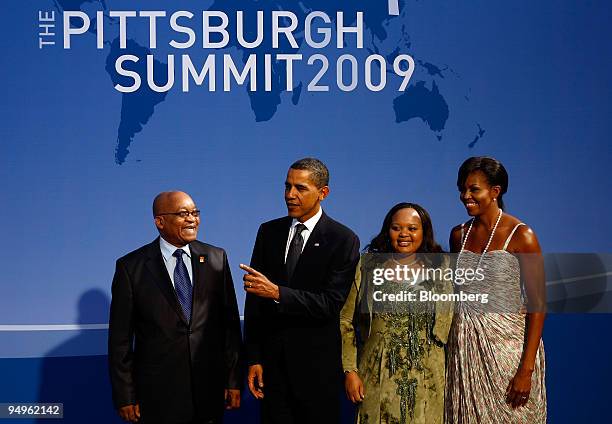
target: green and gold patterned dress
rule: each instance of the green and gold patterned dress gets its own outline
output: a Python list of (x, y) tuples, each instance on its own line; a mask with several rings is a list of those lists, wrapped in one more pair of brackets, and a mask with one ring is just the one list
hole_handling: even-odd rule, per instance
[[(373, 290), (380, 290), (386, 293), (415, 292), (426, 290), (436, 293), (453, 293), (452, 283), (440, 280), (424, 281), (415, 285), (393, 282), (376, 287), (362, 287), (362, 277), (368, 273), (363, 258), (357, 269), (354, 283), (340, 316), (343, 364), (345, 371), (356, 370), (364, 383), (365, 398), (358, 408), (356, 424), (373, 424), (442, 423), (444, 412), (445, 346), (452, 318), (452, 304), (447, 302), (388, 302), (383, 306), (372, 305)], [(364, 277), (364, 284), (372, 279)]]

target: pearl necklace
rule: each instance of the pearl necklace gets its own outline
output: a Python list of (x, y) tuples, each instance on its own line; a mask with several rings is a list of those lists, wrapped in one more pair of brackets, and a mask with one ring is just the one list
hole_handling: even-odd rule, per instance
[[(477, 264), (477, 269), (479, 268), (482, 260), (489, 248), (497, 228), (502, 216), (502, 210), (500, 209), (498, 216), (490, 235), (487, 243), (481, 255)], [(459, 255), (465, 250), (465, 246), (474, 223), (475, 219), (476, 218), (472, 218), (470, 225), (463, 241)]]

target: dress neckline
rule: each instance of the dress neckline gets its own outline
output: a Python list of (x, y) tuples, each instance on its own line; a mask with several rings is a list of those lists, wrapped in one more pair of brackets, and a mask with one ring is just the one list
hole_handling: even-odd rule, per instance
[(505, 249), (497, 249), (489, 250), (485, 252), (484, 251), (479, 253), (478, 252), (474, 252), (470, 250), (465, 249), (462, 251), (458, 253), (463, 253), (468, 252), (477, 255), (485, 255), (489, 253), (498, 252), (504, 252), (514, 256), (514, 254)]

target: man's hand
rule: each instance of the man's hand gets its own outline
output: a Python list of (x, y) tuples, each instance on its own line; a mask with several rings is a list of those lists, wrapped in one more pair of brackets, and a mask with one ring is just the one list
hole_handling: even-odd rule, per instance
[(248, 374), (248, 386), (250, 391), (256, 399), (263, 399), (264, 395), (263, 390), (263, 367), (259, 364), (249, 366)]
[(232, 409), (238, 409), (240, 406), (241, 394), (239, 389), (225, 389), (225, 408), (229, 410)]
[(279, 301), (280, 295), (278, 286), (273, 283), (264, 275), (255, 269), (241, 263), (239, 267), (248, 273), (243, 276), (244, 286), (244, 290), (248, 293), (250, 293), (260, 297), (273, 299), (274, 300)]
[(118, 412), (120, 416), (124, 421), (131, 422), (135, 422), (139, 421), (140, 417), (140, 411), (139, 404), (134, 405), (129, 405), (119, 408)]

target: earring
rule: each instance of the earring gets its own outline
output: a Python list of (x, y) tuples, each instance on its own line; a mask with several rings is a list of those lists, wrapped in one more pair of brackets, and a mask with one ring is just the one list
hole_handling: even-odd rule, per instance
[(494, 198), (493, 201), (496, 201), (498, 199)]

